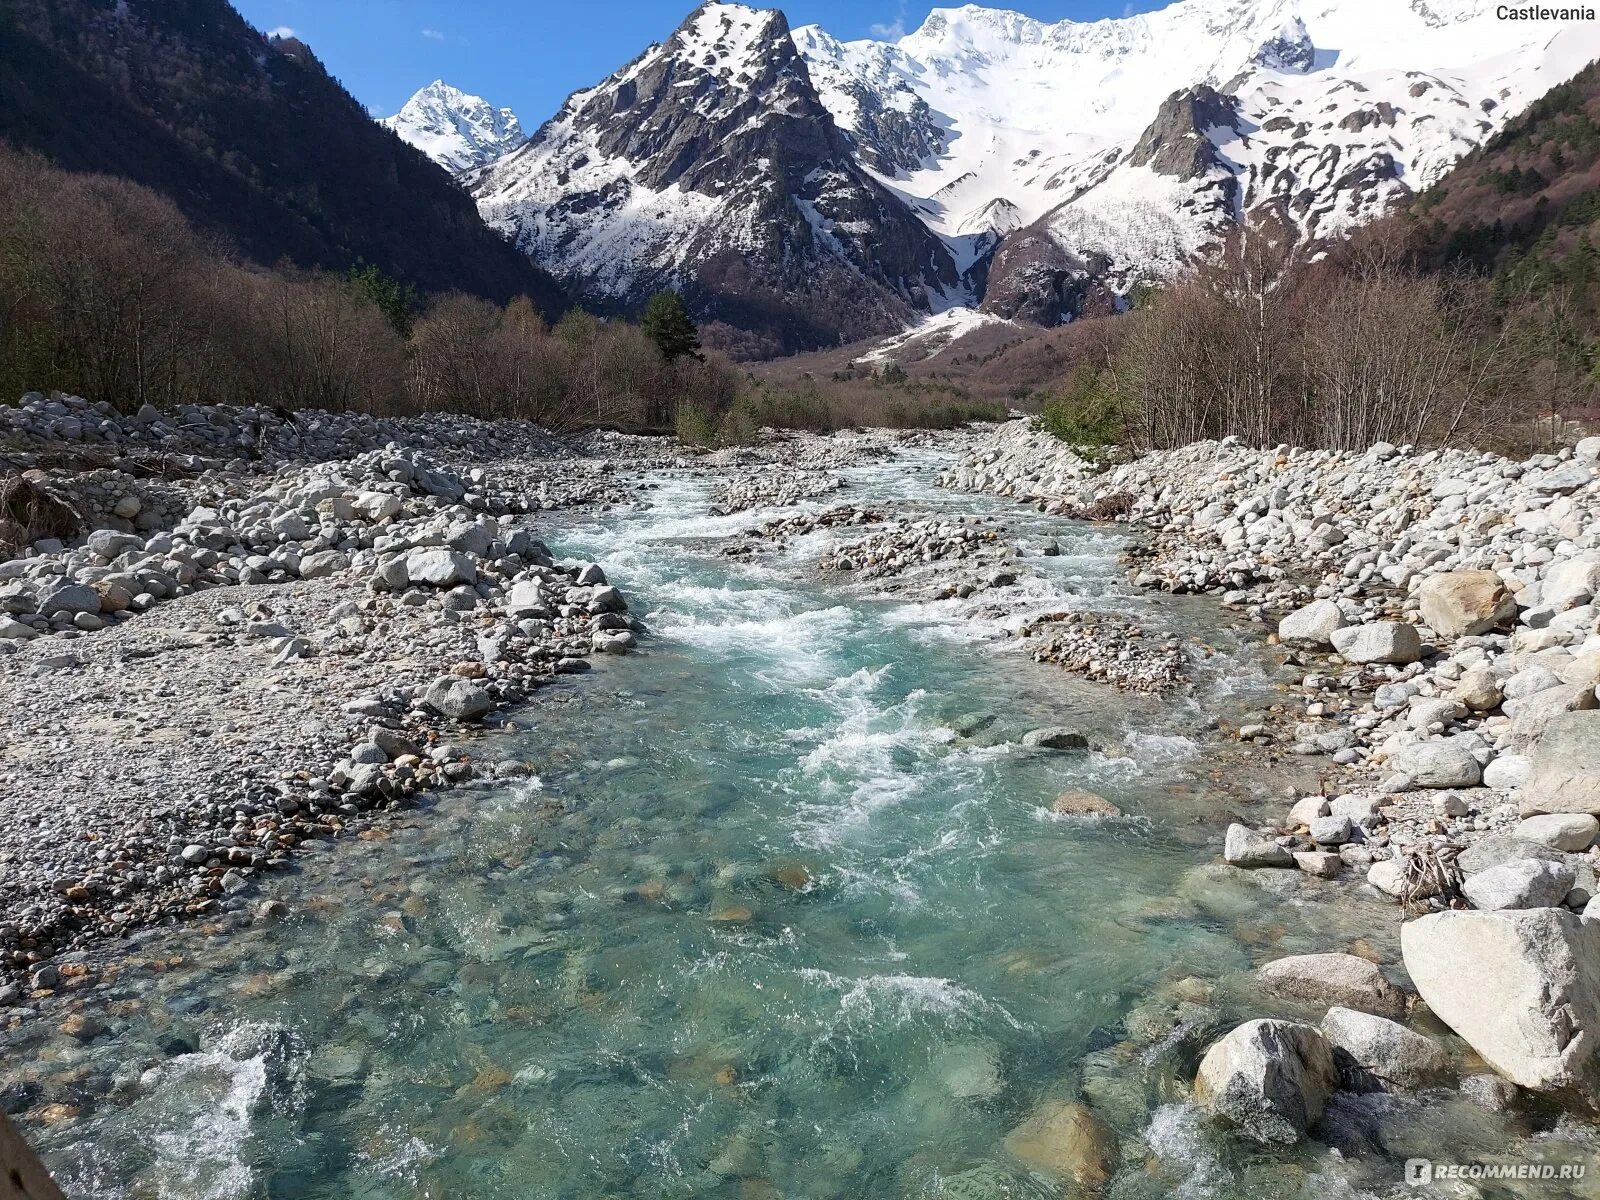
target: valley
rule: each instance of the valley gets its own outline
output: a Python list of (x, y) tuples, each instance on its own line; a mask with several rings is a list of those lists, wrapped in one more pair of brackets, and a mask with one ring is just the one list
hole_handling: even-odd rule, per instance
[(0, 4), (0, 1200), (604, 1200), (623, 1196), (741, 1200), (1462, 1200), (1595, 1196), (1600, 1134), (1600, 27), (1592, 16), (1463, 0), (1078, 0), (1011, 10), (612, 6), (602, 15), (524, 5), (302, 6), (279, 0), (18, 0)]

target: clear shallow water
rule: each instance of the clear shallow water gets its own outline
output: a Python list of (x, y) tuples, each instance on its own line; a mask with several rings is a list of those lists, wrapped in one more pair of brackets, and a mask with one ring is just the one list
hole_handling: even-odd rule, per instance
[[(78, 1117), (29, 1129), (72, 1194), (107, 1198), (364, 1197), (1033, 1197), (1061, 1192), (1003, 1150), (1005, 1135), (1043, 1101), (1086, 1097), (1122, 1137), (1119, 1197), (1341, 1195), (1321, 1147), (1269, 1159), (1217, 1143), (1179, 1095), (1201, 1045), (1231, 1017), (1262, 1014), (1240, 982), (1259, 958), (1346, 945), (1357, 932), (1390, 927), (1393, 913), (1335, 920), (1296, 886), (1281, 896), (1209, 870), (1220, 818), (1247, 793), (1243, 779), (1218, 779), (1196, 742), (1205, 716), (1247, 701), (1266, 685), (1261, 663), (1240, 650), (1214, 661), (1191, 700), (1135, 702), (974, 641), (984, 636), (956, 603), (913, 605), (845, 598), (774, 568), (725, 565), (695, 540), (748, 527), (766, 514), (706, 519), (704, 482), (665, 478), (650, 510), (573, 523), (552, 538), (560, 551), (600, 559), (653, 627), (647, 652), (553, 689), (486, 752), (533, 763), (537, 780), (453, 793), (380, 835), (319, 855), (275, 889), (293, 909), (288, 921), (209, 938), (194, 930), (150, 936), (96, 1007), (110, 1032), (81, 1048), (42, 1023), (7, 1046), (6, 1077), (37, 1082)], [(1160, 628), (1215, 630), (1210, 611), (1123, 592), (1107, 536), (928, 487), (925, 461), (853, 472), (853, 498), (911, 496), (932, 507), (1001, 513), (1025, 535), (1064, 539), (1041, 599), (1137, 611)], [(1015, 737), (1046, 722), (1082, 725), (1108, 750), (1080, 757), (1022, 750)], [(1101, 791), (1128, 814), (1116, 819), (1054, 818), (1047, 806), (1065, 786)], [(1462, 1115), (1409, 1115), (1419, 1139), (1460, 1137)]]

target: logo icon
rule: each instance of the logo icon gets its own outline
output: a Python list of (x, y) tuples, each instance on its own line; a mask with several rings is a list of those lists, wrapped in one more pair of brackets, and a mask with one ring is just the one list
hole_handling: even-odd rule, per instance
[(1404, 1177), (1407, 1184), (1414, 1186), (1423, 1186), (1432, 1182), (1432, 1164), (1430, 1160), (1418, 1158), (1406, 1160), (1404, 1167)]

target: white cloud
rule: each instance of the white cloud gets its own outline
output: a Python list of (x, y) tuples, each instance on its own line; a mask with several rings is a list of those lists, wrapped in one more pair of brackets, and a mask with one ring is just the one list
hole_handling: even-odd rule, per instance
[(296, 34), (294, 29), (285, 25), (280, 25), (268, 31), (268, 37), (286, 39), (295, 37)]
[(872, 36), (881, 40), (897, 41), (905, 36), (906, 0), (899, 0), (897, 16), (892, 23), (875, 23), (870, 26), (870, 32)]
[(427, 40), (438, 41), (443, 41), (447, 38), (445, 34), (436, 30), (425, 28), (421, 30), (421, 36)]
[(1133, 3), (1129, 0), (1129, 2), (1125, 3), (1122, 15), (1124, 18), (1128, 18), (1134, 15), (1135, 11)]

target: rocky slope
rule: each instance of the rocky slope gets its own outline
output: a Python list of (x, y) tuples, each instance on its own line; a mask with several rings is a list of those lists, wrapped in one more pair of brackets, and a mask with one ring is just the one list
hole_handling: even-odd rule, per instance
[[(626, 497), (609, 460), (639, 452), (635, 440), (601, 435), (592, 444), (564, 443), (529, 425), (437, 416), (387, 422), (359, 415), (210, 407), (119, 416), (107, 406), (33, 394), (0, 412), (6, 471), (26, 469), (25, 484), (70, 512), (55, 537), (7, 528), (13, 506), (0, 510), (0, 695), (4, 701), (0, 812), (9, 828), (28, 830), (25, 852), (0, 848), (0, 966), (37, 988), (55, 986), (59, 953), (151, 924), (236, 909), (257, 878), (320, 840), (350, 836), (384, 811), (409, 804), (419, 792), (521, 767), (482, 761), (471, 748), (484, 721), (559, 677), (587, 670), (589, 655), (629, 651), (639, 625), (597, 564), (555, 562), (537, 536), (539, 511)], [(0, 1004), (19, 989), (0, 983)]]
[(483, 167), (519, 146), (526, 138), (517, 115), (508, 108), (494, 108), (481, 97), (466, 93), (438, 79), (417, 91), (398, 112), (378, 122), (452, 174)]
[(624, 308), (636, 307), (655, 289), (680, 287), (698, 316), (770, 333), (777, 349), (794, 350), (898, 328), (915, 313), (940, 305), (958, 285), (956, 266), (944, 244), (863, 168), (818, 96), (781, 13), (710, 3), (693, 13), (671, 37), (592, 89), (576, 93), (526, 145), (468, 179), (484, 216), (575, 288)]

